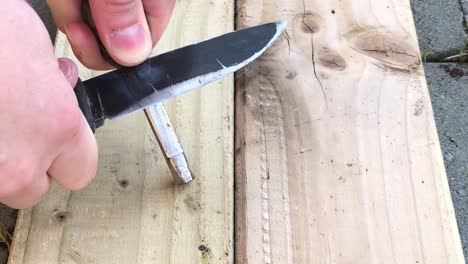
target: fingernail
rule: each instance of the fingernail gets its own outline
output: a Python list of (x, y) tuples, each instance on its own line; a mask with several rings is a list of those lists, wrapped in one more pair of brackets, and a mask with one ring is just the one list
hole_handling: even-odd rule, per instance
[(149, 54), (151, 50), (151, 41), (148, 37), (143, 27), (139, 24), (135, 24), (128, 27), (116, 30), (111, 33), (110, 39), (111, 53), (124, 63), (127, 64), (135, 64), (140, 62), (144, 60)]
[(76, 83), (78, 76), (78, 70), (75, 64), (72, 60), (65, 58), (59, 58), (58, 60), (58, 64), (59, 68), (66, 78), (70, 84), (74, 87)]
[(73, 65), (70, 61), (69, 59), (61, 58), (59, 58), (58, 61), (59, 65), (59, 69), (60, 69), (66, 78), (70, 77), (73, 71)]

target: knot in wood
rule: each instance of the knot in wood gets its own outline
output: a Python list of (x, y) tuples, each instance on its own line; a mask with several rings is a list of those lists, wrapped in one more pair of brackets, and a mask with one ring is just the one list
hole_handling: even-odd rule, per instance
[(301, 21), (301, 27), (303, 32), (312, 34), (317, 33), (320, 29), (319, 25), (320, 19), (320, 17), (319, 16), (312, 13), (307, 13), (309, 14), (304, 14)]
[(62, 223), (66, 221), (71, 215), (71, 213), (67, 211), (63, 211), (56, 209), (51, 213), (57, 222)]
[(310, 12), (304, 12), (306, 13), (302, 13), (296, 14), (294, 21), (295, 21), (294, 26), (296, 30), (295, 29), (296, 33), (297, 31), (308, 34), (312, 34), (316, 33), (320, 31), (320, 27), (323, 23), (322, 18), (317, 14)]
[(123, 179), (118, 181), (120, 186), (122, 187), (120, 188), (126, 189), (128, 187), (129, 183), (130, 182), (126, 179)]
[(323, 66), (330, 69), (339, 71), (343, 71), (346, 68), (347, 64), (344, 58), (336, 52), (332, 51), (325, 51), (319, 55), (319, 63)]
[(354, 36), (350, 39), (350, 44), (353, 49), (360, 53), (378, 61), (378, 63), (391, 69), (409, 71), (414, 69), (421, 65), (417, 50), (414, 44), (410, 41), (408, 36), (405, 36), (394, 33), (381, 32), (377, 30), (368, 31), (351, 34)]

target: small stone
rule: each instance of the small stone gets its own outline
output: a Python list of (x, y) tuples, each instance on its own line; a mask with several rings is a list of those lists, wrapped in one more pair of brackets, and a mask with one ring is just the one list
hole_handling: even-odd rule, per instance
[(464, 189), (460, 189), (456, 192), (461, 196), (465, 196), (466, 194), (465, 190)]
[(445, 158), (447, 162), (451, 162), (454, 158), (454, 155), (452, 153), (448, 152), (445, 153)]

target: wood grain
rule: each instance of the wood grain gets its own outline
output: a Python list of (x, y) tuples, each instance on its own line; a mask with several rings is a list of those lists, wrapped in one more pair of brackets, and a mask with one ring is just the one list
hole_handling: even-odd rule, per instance
[[(196, 180), (187, 185), (175, 186), (170, 172), (143, 112), (130, 115), (120, 120), (109, 122), (96, 133), (100, 150), (98, 175), (91, 185), (79, 192), (69, 192), (55, 185), (41, 203), (32, 209), (21, 211), (16, 228), (13, 248), (9, 263), (229, 263), (233, 261), (233, 77), (228, 77), (203, 89), (172, 100), (166, 104), (171, 121), (184, 149)], [(154, 54), (170, 50), (219, 35), (233, 30), (234, 10), (233, 0), (187, 0), (178, 2), (168, 29)], [(56, 44), (56, 55), (74, 58), (64, 34), (59, 34)], [(102, 73), (89, 71), (80, 66), (80, 78), (87, 79)]]
[(385, 0), (340, 1), (298, 0), (240, 0), (237, 7), (237, 23), (240, 28), (283, 19), (289, 22), (286, 35), (259, 60), (236, 76), (236, 261), (240, 263), (464, 263), (456, 222), (422, 65), (409, 1)]

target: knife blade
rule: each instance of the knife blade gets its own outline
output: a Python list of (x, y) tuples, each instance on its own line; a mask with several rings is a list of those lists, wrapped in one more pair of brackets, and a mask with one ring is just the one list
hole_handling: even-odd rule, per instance
[(146, 108), (153, 105), (190, 92), (222, 78), (241, 69), (262, 55), (267, 49), (271, 47), (286, 27), (286, 22), (269, 23), (240, 30), (229, 33), (195, 44), (178, 49), (150, 58), (137, 66), (120, 68), (102, 75), (83, 81), (79, 80), (74, 90), (78, 100), (79, 105), (93, 132), (104, 124), (106, 119), (116, 119)]

